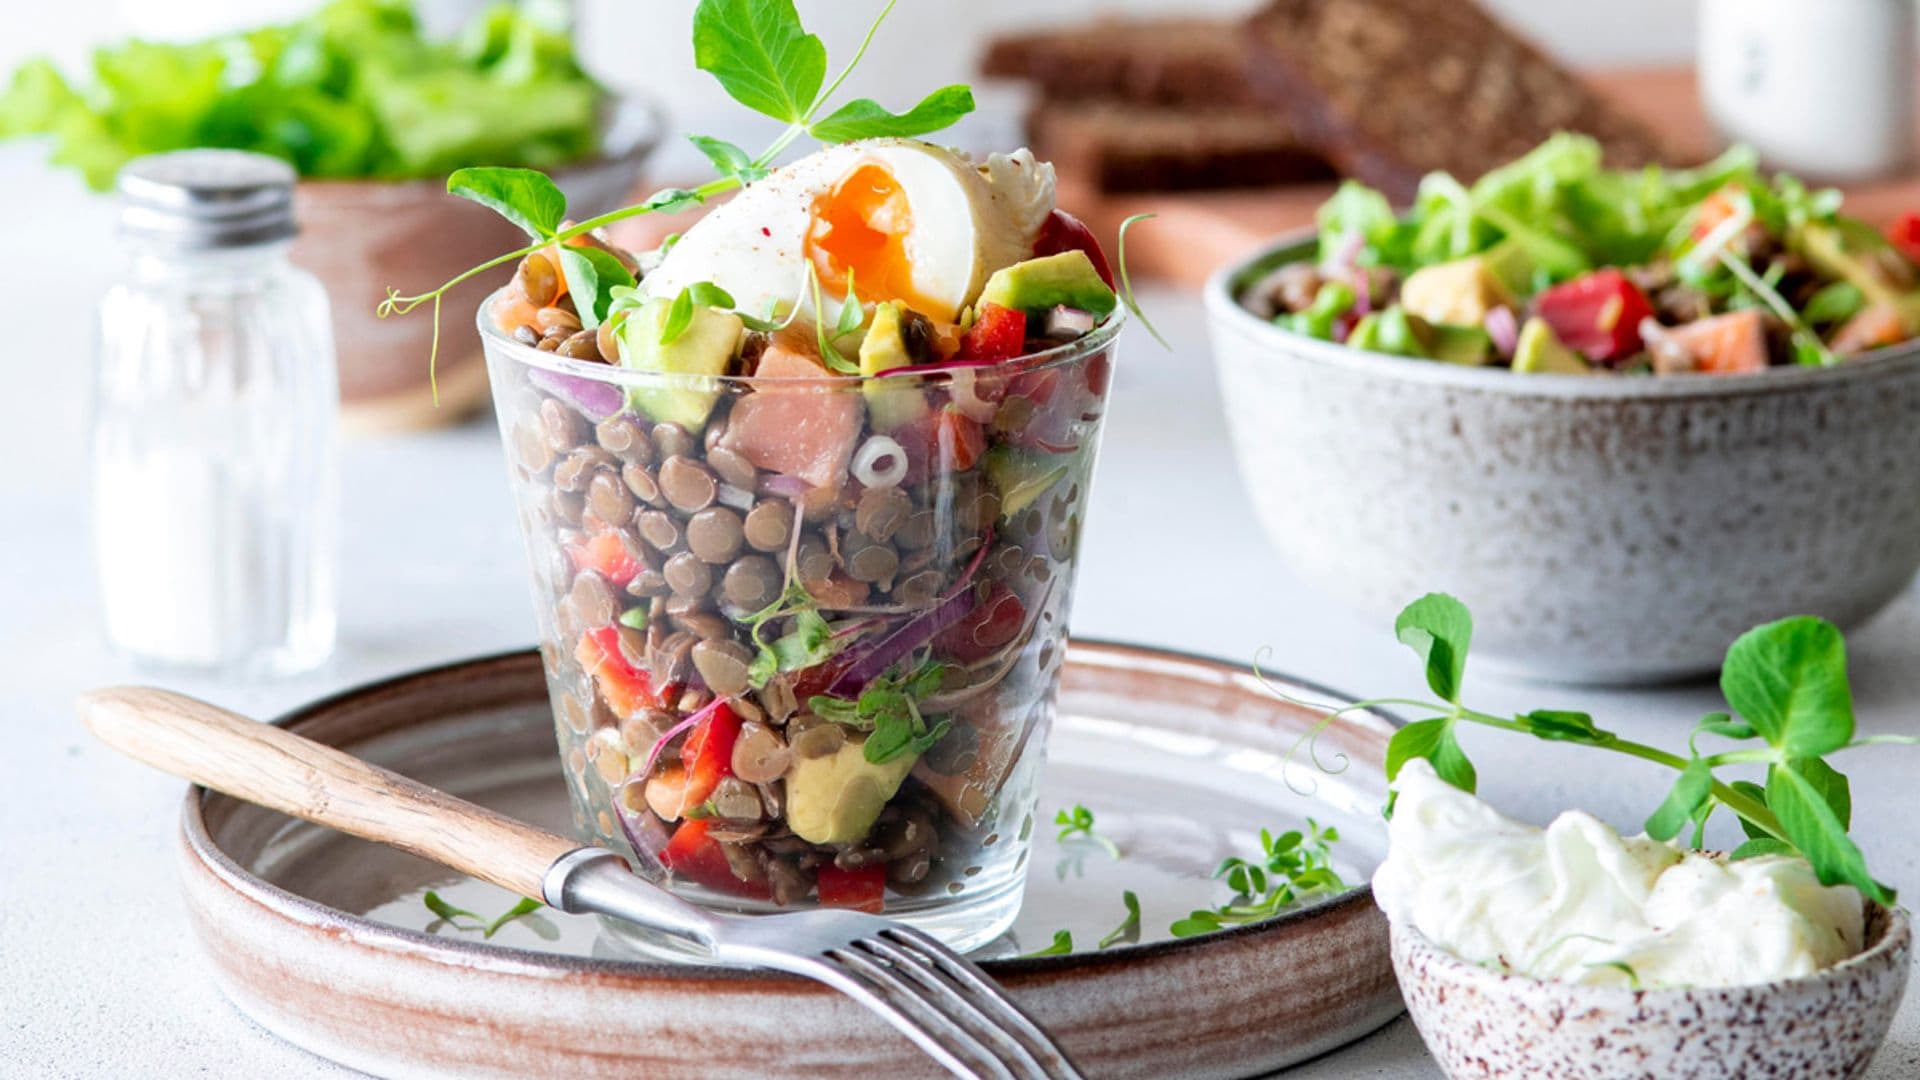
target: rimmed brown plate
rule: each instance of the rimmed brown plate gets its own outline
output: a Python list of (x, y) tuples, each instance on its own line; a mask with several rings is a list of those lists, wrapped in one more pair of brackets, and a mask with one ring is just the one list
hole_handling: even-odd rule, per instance
[[(1122, 855), (1037, 825), (1027, 905), (1015, 930), (984, 953), (988, 968), (1063, 1042), (1090, 1077), (1215, 1078), (1255, 1076), (1322, 1053), (1374, 1030), (1400, 1012), (1385, 924), (1364, 884), (1384, 850), (1382, 758), (1393, 725), (1381, 715), (1356, 711), (1329, 727), (1311, 752), (1299, 748), (1319, 714), (1280, 699), (1245, 667), (1134, 646), (1078, 641), (1069, 650), (1039, 821), (1076, 802), (1090, 807)], [(507, 910), (514, 898), (418, 859), (194, 788), (183, 809), (183, 869), (192, 922), (223, 991), (249, 1016), (298, 1046), (383, 1076), (750, 1077), (889, 1077), (937, 1075), (904, 1039), (831, 991), (788, 977), (647, 961), (619, 951), (592, 920), (545, 911), (510, 922), (490, 939), (439, 920), (421, 901), (425, 890), (487, 916)], [(294, 730), (474, 800), (558, 829), (570, 824), (538, 654), (524, 651), (426, 670), (325, 699), (279, 721)], [(1250, 852), (1260, 828), (1294, 829), (1309, 816), (1341, 830), (1334, 861), (1353, 888), (1251, 926), (1173, 941), (1166, 928), (1188, 910), (1228, 899), (1210, 873), (1223, 855)], [(1138, 940), (1096, 945), (1123, 923), (1122, 890), (1134, 890), (1143, 908)], [(1295, 698), (1341, 700), (1318, 687), (1268, 675), (1267, 682)], [(1068, 955), (1021, 958), (1066, 929), (1078, 948)]]

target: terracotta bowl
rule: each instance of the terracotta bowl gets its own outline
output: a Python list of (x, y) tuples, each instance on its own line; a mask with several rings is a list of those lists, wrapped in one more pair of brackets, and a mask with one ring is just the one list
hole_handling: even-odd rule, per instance
[[(470, 414), (487, 399), (488, 391), (479, 343), (471, 333), (472, 315), (483, 298), (511, 278), (512, 266), (477, 276), (446, 294), (441, 313), (441, 347), (438, 360), (439, 408), (435, 407), (427, 376), (434, 324), (429, 304), (404, 317), (379, 318), (375, 311), (391, 286), (405, 293), (424, 292), (469, 267), (525, 244), (522, 232), (490, 210), (447, 194), (443, 178), (401, 182), (308, 180), (296, 188), (296, 216), (301, 230), (292, 248), (292, 260), (320, 278), (330, 297), (344, 421), (353, 429), (407, 429), (452, 423)], [(554, 178), (567, 196), (571, 218), (585, 218), (617, 208), (639, 183), (641, 166), (658, 142), (664, 126), (660, 114), (650, 105), (633, 98), (615, 107), (599, 157), (554, 171)]]
[(1467, 962), (1438, 947), (1412, 928), (1394, 926), (1391, 933), (1393, 965), (1410, 1015), (1441, 1068), (1452, 1080), (1541, 1077), (1563, 1080), (1619, 1080), (1626, 1077), (1660, 1077), (1664, 1080), (1735, 1080), (1746, 1077), (1855, 1077), (1863, 1074), (1887, 1034), (1905, 990), (1912, 952), (1911, 918), (1904, 911), (1868, 905), (1866, 951), (1815, 975), (1752, 986), (1640, 991), (1622, 987), (1580, 985), (1505, 974)]
[(1894, 348), (1831, 368), (1776, 370), (1749, 375), (1628, 378), (1534, 375), (1369, 354), (1283, 331), (1238, 306), (1237, 287), (1282, 262), (1311, 257), (1311, 239), (1297, 236), (1214, 275), (1205, 296), (1226, 410), (1244, 482), (1272, 542), (1293, 568), (1374, 619), (1389, 621), (1408, 601), (1435, 588), (1462, 597), (1476, 614), (1475, 658), (1513, 674), (1559, 681), (1628, 683), (1672, 679), (1716, 670), (1729, 642), (1755, 624), (1793, 614), (1820, 614), (1845, 627), (1873, 615), (1909, 584), (1920, 558), (1920, 346)]

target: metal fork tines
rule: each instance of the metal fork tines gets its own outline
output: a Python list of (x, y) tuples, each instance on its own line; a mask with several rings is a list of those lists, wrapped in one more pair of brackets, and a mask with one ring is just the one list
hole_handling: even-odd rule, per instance
[(873, 936), (860, 938), (824, 954), (829, 965), (838, 967), (838, 977), (827, 980), (877, 1011), (943, 1065), (958, 1075), (1006, 1080), (1075, 1080), (1081, 1075), (1036, 1024), (974, 965), (918, 931), (887, 924)]
[(1081, 1075), (1053, 1041), (977, 967), (924, 933), (880, 917), (837, 910), (758, 916), (724, 916), (698, 909), (627, 871), (623, 861), (603, 850), (582, 849), (560, 859), (548, 871), (545, 890), (548, 902), (565, 911), (590, 911), (625, 919), (696, 945), (720, 962), (775, 969), (826, 983), (875, 1012), (953, 1074), (979, 1080), (1081, 1080)]

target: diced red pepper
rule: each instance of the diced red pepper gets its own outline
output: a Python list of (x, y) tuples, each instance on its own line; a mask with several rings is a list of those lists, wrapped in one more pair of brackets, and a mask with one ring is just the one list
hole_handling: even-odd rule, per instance
[(851, 909), (876, 914), (883, 911), (886, 882), (886, 868), (884, 863), (848, 870), (829, 862), (821, 865), (817, 873), (817, 889), (820, 903), (825, 906)]
[(1055, 209), (1049, 216), (1036, 237), (1033, 255), (1038, 258), (1070, 250), (1080, 250), (1086, 253), (1098, 274), (1109, 288), (1115, 287), (1115, 280), (1109, 264), (1097, 239), (1089, 228), (1075, 216), (1063, 210)]
[(717, 705), (713, 713), (690, 733), (682, 747), (681, 756), (687, 775), (682, 812), (709, 799), (721, 780), (732, 775), (731, 758), (741, 725), (739, 719), (724, 702)]
[(958, 621), (934, 637), (935, 655), (965, 663), (973, 663), (990, 657), (1015, 639), (1026, 622), (1026, 609), (1019, 597), (1005, 583), (995, 583), (985, 599)]
[(629, 550), (619, 534), (610, 530), (597, 533), (586, 539), (566, 546), (566, 551), (576, 572), (591, 570), (597, 573), (616, 588), (624, 588), (644, 568), (633, 552)]
[(609, 626), (586, 631), (577, 643), (575, 657), (580, 666), (594, 678), (604, 701), (615, 713), (624, 718), (637, 714), (641, 709), (660, 706), (660, 697), (655, 692), (649, 675), (629, 662), (621, 648), (619, 627)]
[(939, 461), (944, 468), (963, 471), (973, 467), (986, 451), (986, 440), (983, 426), (950, 406), (940, 411), (935, 434)]
[(1920, 263), (1920, 212), (1909, 211), (1900, 215), (1887, 227), (1886, 236), (1893, 246), (1910, 261)]
[(771, 891), (765, 882), (744, 881), (735, 874), (717, 840), (710, 836), (711, 819), (696, 819), (683, 822), (675, 830), (660, 856), (660, 862), (672, 875), (718, 891), (749, 898), (765, 900), (771, 898)]
[(1027, 320), (1025, 312), (992, 303), (983, 303), (973, 324), (962, 337), (957, 359), (999, 362), (1019, 356), (1024, 352)]
[(1591, 359), (1602, 363), (1627, 357), (1643, 348), (1638, 325), (1654, 312), (1651, 303), (1618, 269), (1609, 268), (1595, 271), (1540, 292), (1534, 302), (1535, 313), (1546, 322), (1560, 341)]

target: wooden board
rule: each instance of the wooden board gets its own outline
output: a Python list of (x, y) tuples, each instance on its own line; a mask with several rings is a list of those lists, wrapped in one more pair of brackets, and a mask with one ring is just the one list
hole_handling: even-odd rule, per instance
[[(1334, 190), (1331, 183), (1271, 189), (1113, 196), (1097, 195), (1068, 177), (1062, 177), (1059, 204), (1078, 212), (1101, 237), (1111, 237), (1121, 221), (1134, 213), (1151, 212), (1158, 216), (1129, 233), (1129, 263), (1140, 275), (1196, 286), (1220, 266), (1252, 251), (1274, 236), (1309, 225), (1318, 206)], [(1701, 109), (1691, 68), (1651, 68), (1593, 73), (1591, 82), (1657, 130), (1683, 161), (1706, 159), (1722, 146)], [(1906, 209), (1920, 209), (1920, 173), (1846, 188), (1848, 213), (1882, 224)]]

